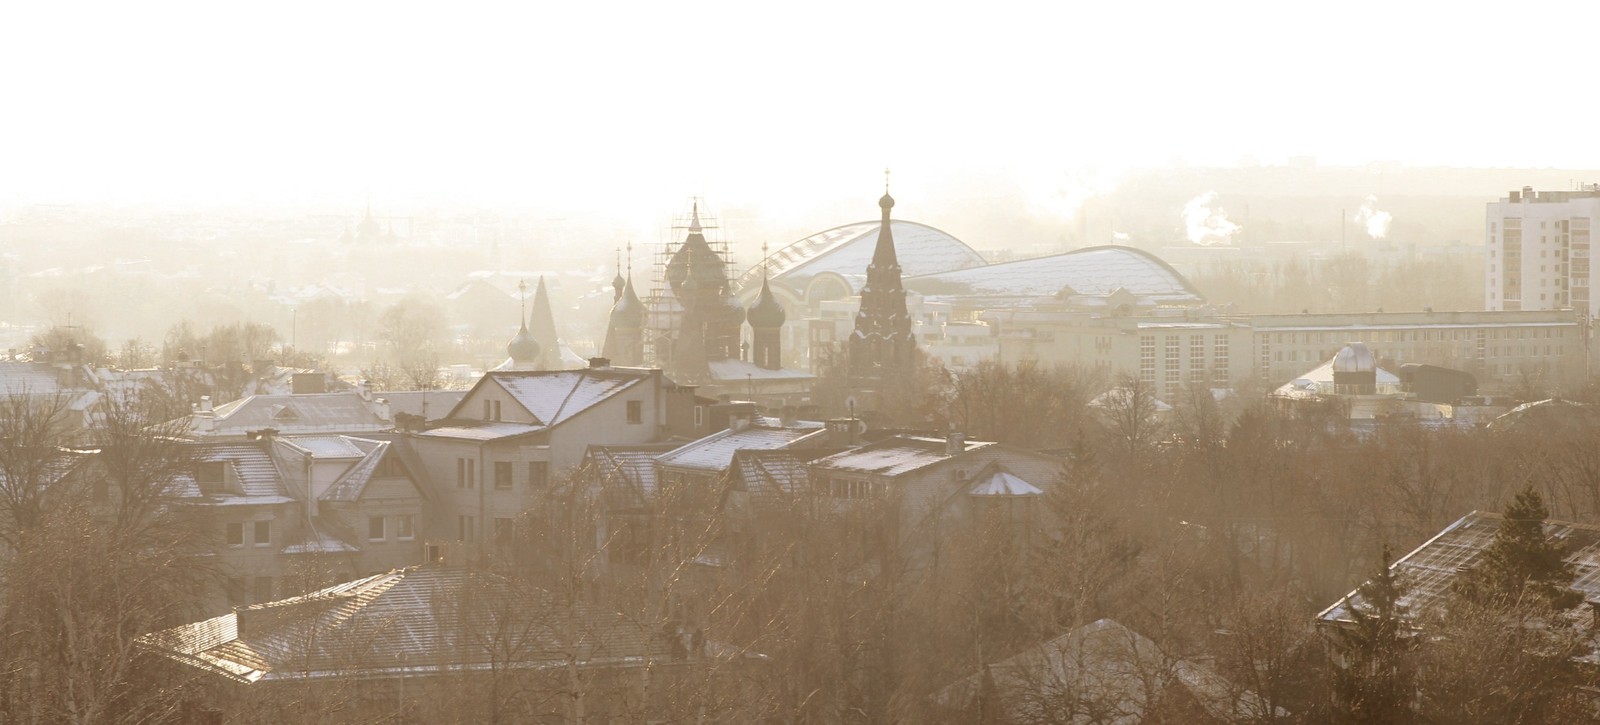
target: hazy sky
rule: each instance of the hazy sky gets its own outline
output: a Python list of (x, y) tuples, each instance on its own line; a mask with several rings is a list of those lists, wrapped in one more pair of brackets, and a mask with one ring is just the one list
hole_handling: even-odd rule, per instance
[(8, 3), (0, 13), (0, 199), (229, 202), (335, 200), (398, 206), (430, 200), (533, 205), (577, 210), (675, 209), (691, 193), (791, 214), (816, 199), (875, 194), (884, 165), (894, 167), (897, 196), (912, 194), (929, 179), (981, 169), (1014, 175), (1036, 191), (1035, 203), (1060, 203), (1127, 167), (1173, 162), (1231, 165), (1248, 155), (1268, 164), (1303, 154), (1334, 165), (1394, 159), (1410, 164), (1600, 167), (1600, 148), (1585, 130), (1600, 108), (1586, 69), (1600, 12), (1590, 3), (1505, 4), (1369, 3), (807, 3), (780, 3), (215, 3)]

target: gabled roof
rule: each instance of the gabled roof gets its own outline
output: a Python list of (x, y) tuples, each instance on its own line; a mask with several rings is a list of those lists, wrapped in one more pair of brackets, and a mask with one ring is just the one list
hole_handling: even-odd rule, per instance
[[(493, 371), (486, 374), (477, 385), (497, 384), (541, 424), (548, 427), (557, 425), (616, 395), (623, 393), (652, 376), (651, 372), (609, 368), (555, 371)], [(450, 417), (454, 418), (460, 408), (459, 404)]]
[(968, 489), (967, 493), (974, 496), (995, 497), (1017, 497), (1042, 495), (1044, 491), (1015, 475), (1004, 471), (997, 470), (992, 474), (982, 479)]
[(320, 495), (319, 499), (329, 501), (354, 501), (359, 499), (381, 462), (389, 455), (396, 455), (390, 450), (394, 445), (390, 442), (344, 437), (345, 441), (361, 452), (361, 459), (347, 470)]
[(389, 403), (391, 417), (404, 413), (422, 416), (429, 421), (443, 418), (466, 396), (466, 390), (436, 390), (434, 391), (386, 391), (374, 393), (374, 397), (385, 399)]
[(63, 391), (54, 372), (45, 364), (11, 361), (0, 361), (0, 395), (5, 397), (22, 396), (53, 395)]
[(726, 471), (737, 451), (779, 449), (823, 440), (827, 435), (821, 422), (800, 421), (787, 426), (758, 423), (739, 429), (725, 429), (684, 445), (656, 458), (660, 465), (714, 472)]
[[(1459, 572), (1476, 565), (1483, 553), (1493, 541), (1503, 516), (1497, 513), (1474, 511), (1453, 523), (1429, 540), (1391, 565), (1391, 569), (1402, 576), (1408, 584), (1408, 592), (1401, 602), (1411, 617), (1423, 616), (1443, 605)], [(1558, 541), (1568, 549), (1564, 560), (1573, 566), (1575, 576), (1570, 588), (1581, 593), (1587, 601), (1600, 601), (1600, 526), (1547, 520), (1543, 527), (1547, 539)], [(1353, 621), (1349, 608), (1362, 600), (1358, 588), (1319, 614), (1317, 619), (1324, 623)]]
[(764, 381), (779, 380), (802, 381), (814, 380), (815, 376), (804, 372), (786, 369), (767, 369), (748, 361), (731, 359), (708, 361), (712, 383), (731, 386), (743, 384), (749, 381)]
[[(817, 460), (811, 464), (815, 468), (892, 477), (911, 472), (952, 458), (945, 439), (904, 435), (896, 435), (879, 441)], [(995, 445), (993, 442), (967, 441), (962, 452), (969, 452)]]
[[(240, 683), (303, 681), (335, 677), (390, 678), (454, 674), (491, 668), (543, 669), (562, 666), (572, 657), (584, 668), (643, 667), (672, 656), (667, 637), (621, 615), (579, 603), (569, 618), (550, 593), (498, 575), (454, 567), (422, 566), (367, 577), (289, 599), (237, 608), (233, 613), (145, 635), (137, 640), (140, 648), (212, 675)], [(460, 645), (495, 632), (511, 639), (492, 649)], [(519, 652), (513, 661), (490, 662), (493, 653)]]

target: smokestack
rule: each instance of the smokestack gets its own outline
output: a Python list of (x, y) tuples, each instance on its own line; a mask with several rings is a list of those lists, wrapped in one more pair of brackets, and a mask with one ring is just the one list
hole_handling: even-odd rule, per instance
[(947, 434), (946, 447), (946, 455), (953, 456), (963, 453), (965, 449), (965, 437), (964, 433), (953, 430)]

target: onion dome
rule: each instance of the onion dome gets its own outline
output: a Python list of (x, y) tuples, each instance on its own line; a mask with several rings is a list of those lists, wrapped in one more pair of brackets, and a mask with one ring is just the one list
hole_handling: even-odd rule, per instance
[(763, 278), (763, 284), (757, 299), (748, 309), (747, 318), (753, 328), (777, 328), (782, 326), (786, 319), (786, 313), (784, 309), (772, 293), (766, 280)]
[(537, 361), (540, 353), (540, 345), (534, 338), (524, 321), (518, 333), (510, 342), (507, 347), (507, 353), (514, 364), (532, 364)]
[(614, 303), (620, 300), (623, 294), (626, 282), (619, 269), (617, 274), (611, 282), (614, 292)]
[(610, 327), (617, 329), (639, 329), (644, 326), (645, 316), (645, 308), (629, 279), (622, 290), (610, 313)]
[(723, 303), (726, 319), (730, 321), (735, 327), (744, 323), (746, 319), (746, 311), (738, 302), (734, 295), (729, 294), (725, 299)]
[(895, 203), (892, 197), (887, 192), (880, 198), (879, 202), (880, 210), (881, 208), (885, 213), (892, 209)]

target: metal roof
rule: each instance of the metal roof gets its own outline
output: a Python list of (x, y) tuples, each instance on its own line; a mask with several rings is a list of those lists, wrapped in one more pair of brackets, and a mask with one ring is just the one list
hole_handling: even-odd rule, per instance
[[(857, 448), (813, 461), (812, 468), (864, 473), (890, 477), (901, 475), (951, 458), (946, 439), (915, 436), (897, 435)], [(963, 453), (994, 445), (994, 442), (967, 441)]]
[[(196, 443), (196, 462), (222, 462), (231, 468), (240, 486), (239, 493), (222, 493), (211, 496), (214, 502), (230, 504), (275, 503), (292, 500), (277, 467), (263, 443), (250, 442), (246, 443)], [(183, 471), (175, 475), (173, 481), (175, 494), (185, 497), (201, 497), (201, 493), (192, 471)]]
[[(1436, 610), (1444, 604), (1460, 571), (1474, 566), (1494, 539), (1503, 516), (1497, 513), (1474, 511), (1461, 518), (1417, 548), (1391, 565), (1391, 569), (1404, 578), (1408, 591), (1401, 601), (1409, 616), (1415, 618)], [(1565, 561), (1572, 565), (1575, 575), (1571, 588), (1581, 593), (1587, 601), (1600, 601), (1600, 526), (1548, 520), (1543, 524), (1546, 538), (1560, 542), (1566, 549)], [(1327, 623), (1352, 621), (1349, 607), (1361, 600), (1359, 587), (1319, 614), (1318, 620)]]
[(1099, 246), (1061, 254), (917, 276), (908, 275), (904, 283), (907, 289), (918, 293), (1020, 298), (1053, 296), (1064, 293), (1073, 296), (1105, 297), (1122, 288), (1144, 304), (1199, 304), (1205, 300), (1183, 275), (1159, 258), (1143, 250), (1121, 246)]
[[(569, 618), (550, 593), (492, 573), (453, 567), (427, 566), (408, 568), (351, 581), (297, 597), (239, 608), (232, 613), (146, 635), (137, 641), (146, 650), (220, 677), (243, 683), (310, 680), (334, 677), (381, 678), (452, 674), (496, 667), (525, 669), (559, 667), (574, 657), (582, 667), (641, 667), (672, 656), (667, 635), (617, 613), (579, 602)], [(484, 637), (506, 636), (511, 639), (493, 648), (481, 646)], [(504, 660), (506, 651), (518, 653), (510, 662)]]
[(1002, 471), (996, 471), (994, 474), (975, 484), (968, 491), (969, 495), (997, 497), (1016, 497), (1042, 495), (1044, 491), (1015, 475)]
[(554, 426), (636, 385), (649, 377), (650, 373), (611, 369), (599, 370), (583, 369), (560, 371), (495, 371), (485, 374), (484, 379), (498, 384), (539, 421), (547, 426)]
[(214, 428), (209, 431), (201, 430), (196, 420), (208, 414), (196, 412), (187, 417), (188, 429), (195, 433), (212, 436), (243, 435), (248, 432), (271, 428), (285, 434), (325, 432), (362, 432), (387, 430), (392, 427), (392, 422), (378, 416), (366, 401), (353, 391), (334, 393), (250, 396), (218, 406), (209, 415), (214, 419)]
[[(762, 262), (769, 266), (769, 278), (797, 289), (803, 288), (810, 279), (821, 273), (831, 272), (843, 275), (859, 275), (868, 267), (873, 254), (881, 222), (874, 220), (835, 227), (809, 236), (774, 251)], [(983, 265), (985, 261), (980, 254), (952, 235), (931, 226), (904, 220), (892, 220), (890, 226), (903, 275), (922, 275)], [(738, 282), (738, 289), (757, 289), (760, 282), (763, 264), (757, 264), (741, 276)]]
[(740, 429), (726, 429), (687, 444), (657, 457), (656, 461), (665, 466), (694, 469), (710, 472), (719, 472), (727, 470), (735, 454), (742, 450), (768, 450), (785, 448), (807, 442), (814, 442), (826, 437), (822, 422), (800, 421), (788, 426), (757, 424)]

